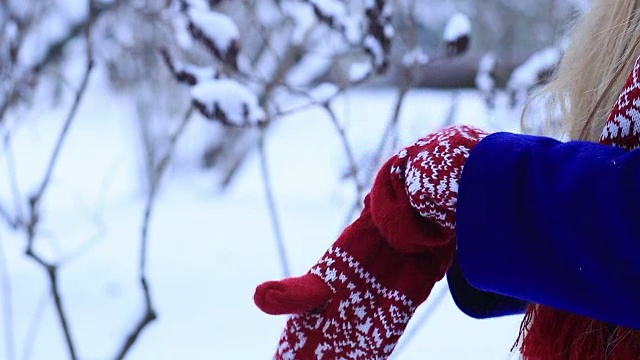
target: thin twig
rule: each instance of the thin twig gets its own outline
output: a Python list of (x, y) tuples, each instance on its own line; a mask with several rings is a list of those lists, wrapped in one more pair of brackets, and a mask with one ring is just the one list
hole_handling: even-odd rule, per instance
[(145, 300), (145, 313), (138, 323), (127, 337), (122, 347), (116, 356), (118, 360), (124, 359), (126, 355), (132, 347), (146, 326), (153, 322), (157, 318), (157, 314), (154, 309), (151, 300), (150, 292), (147, 281), (145, 277), (141, 277), (140, 280)]
[[(93, 15), (91, 10), (89, 16), (86, 27), (87, 55), (87, 64), (78, 90), (75, 96), (74, 101), (66, 118), (62, 129), (58, 137), (52, 154), (50, 158), (42, 181), (39, 187), (35, 193), (30, 199), (30, 211), (28, 224), (26, 224), (27, 246), (25, 254), (32, 259), (46, 270), (50, 282), (51, 292), (59, 320), (61, 324), (70, 358), (73, 360), (77, 359), (77, 356), (69, 325), (68, 318), (64, 309), (58, 285), (58, 266), (47, 262), (40, 255), (35, 252), (33, 247), (36, 236), (36, 229), (39, 222), (39, 205), (44, 194), (49, 184), (59, 156), (62, 147), (67, 137), (68, 131), (76, 116), (79, 105), (84, 97), (87, 87), (94, 65), (90, 32)], [(92, 9), (92, 1), (90, 0), (90, 9)]]
[[(371, 169), (365, 180), (368, 187), (380, 165), (383, 154), (387, 144), (388, 139), (396, 128), (399, 122), (401, 110), (407, 95), (411, 87), (410, 81), (406, 80), (398, 89), (396, 96), (392, 115), (384, 131), (372, 160)], [(345, 219), (344, 226), (345, 228), (351, 222), (356, 212), (362, 208), (362, 199), (356, 198)]]
[(409, 83), (404, 83), (398, 90), (395, 101), (392, 115), (378, 146), (373, 158), (373, 164), (368, 179), (372, 179), (378, 167), (382, 161), (382, 157), (384, 153), (385, 147), (389, 138), (396, 129), (399, 122), (402, 108), (407, 95), (411, 87)]
[(62, 146), (65, 142), (68, 131), (72, 123), (76, 116), (77, 110), (86, 90), (87, 85), (94, 66), (94, 62), (91, 56), (88, 61), (80, 87), (76, 94), (72, 107), (65, 121), (62, 129), (59, 135), (45, 173), (43, 180), (31, 201), (36, 203), (40, 200), (50, 181), (58, 159)]
[(38, 209), (40, 201), (49, 183), (59, 155), (61, 148), (71, 124), (75, 118), (78, 107), (85, 93), (89, 78), (93, 68), (93, 59), (89, 57), (84, 76), (72, 106), (56, 144), (48, 165), (43, 181), (35, 194), (30, 200), (30, 220), (27, 226), (27, 234), (28, 240), (26, 255), (30, 257), (44, 268), (47, 272), (50, 281), (51, 291), (54, 301), (59, 319), (61, 323), (70, 357), (73, 360), (77, 359), (74, 342), (73, 342), (66, 313), (64, 309), (58, 285), (57, 266), (48, 263), (32, 250), (36, 234), (35, 230), (39, 220)]
[(5, 353), (7, 357), (7, 360), (16, 360), (14, 333), (13, 308), (13, 296), (10, 276), (8, 267), (7, 258), (5, 255), (2, 241), (0, 241), (0, 267), (2, 271), (1, 278), (2, 286), (3, 312), (5, 343)]
[(190, 107), (178, 127), (169, 140), (169, 145), (167, 151), (154, 168), (149, 190), (146, 201), (141, 231), (139, 261), (139, 276), (141, 288), (143, 293), (145, 310), (143, 315), (126, 338), (120, 349), (115, 357), (118, 360), (124, 359), (127, 354), (135, 343), (144, 329), (157, 318), (157, 314), (153, 305), (152, 298), (146, 271), (148, 242), (149, 226), (158, 191), (161, 181), (174, 152), (177, 142), (183, 133), (193, 114), (193, 107)]
[[(43, 55), (37, 62), (30, 66), (30, 68), (22, 78), (15, 82), (17, 84), (25, 84), (29, 83), (30, 79), (38, 77), (48, 66), (60, 59), (67, 45), (71, 43), (79, 36), (85, 34), (92, 25), (96, 18), (113, 10), (117, 7), (121, 5), (122, 1), (97, 2), (91, 1), (92, 3), (90, 16), (84, 19), (70, 25), (64, 36), (53, 42), (44, 50)], [(14, 89), (8, 94), (0, 105), (0, 123), (2, 123), (5, 115), (11, 107), (20, 97), (20, 92), (21, 86), (14, 86)]]
[(329, 116), (337, 132), (340, 137), (350, 168), (350, 175), (353, 177), (358, 199), (360, 199), (363, 194), (365, 190), (365, 186), (362, 183), (360, 177), (360, 172), (354, 152), (347, 138), (346, 133), (343, 127), (340, 123), (334, 111), (331, 107), (329, 103), (325, 103), (323, 107)]
[(9, 178), (9, 183), (11, 187), (11, 193), (13, 196), (13, 201), (16, 214), (14, 220), (15, 228), (17, 228), (23, 220), (23, 216), (22, 203), (20, 199), (22, 199), (22, 195), (20, 192), (20, 188), (18, 185), (18, 173), (16, 169), (16, 163), (15, 158), (13, 155), (13, 150), (11, 146), (11, 137), (8, 131), (4, 138), (4, 147), (7, 164), (7, 175)]
[(44, 312), (46, 308), (48, 297), (48, 292), (44, 292), (39, 300), (34, 313), (28, 326), (26, 335), (24, 340), (22, 356), (22, 360), (29, 360), (31, 357), (31, 353), (34, 348), (33, 344), (34, 344), (36, 339), (40, 324), (43, 318)]
[(69, 353), (71, 359), (77, 359), (77, 356), (71, 334), (68, 318), (64, 310), (60, 293), (58, 285), (58, 267), (50, 265), (46, 267), (49, 277), (53, 296), (56, 308), (65, 336)]
[(398, 358), (423, 327), (442, 303), (446, 296), (449, 290), (448, 285), (445, 283), (433, 297), (429, 297), (431, 301), (428, 306), (421, 314), (418, 318), (414, 320), (413, 325), (410, 329), (403, 334), (402, 339), (396, 347), (393, 353), (392, 359)]
[(261, 133), (260, 133), (258, 145), (259, 149), (261, 171), (270, 214), (270, 217), (272, 224), (282, 271), (284, 277), (290, 277), (290, 269), (286, 252), (286, 248), (281, 228), (271, 180), (266, 153), (265, 138), (265, 131), (260, 129)]
[(13, 218), (5, 208), (0, 203), (0, 217), (4, 219), (5, 221), (11, 228), (16, 229), (18, 228), (18, 220)]
[(457, 113), (460, 95), (460, 91), (453, 91), (451, 95), (451, 102), (446, 115), (444, 125), (442, 126), (448, 126), (453, 125), (455, 121), (455, 117)]

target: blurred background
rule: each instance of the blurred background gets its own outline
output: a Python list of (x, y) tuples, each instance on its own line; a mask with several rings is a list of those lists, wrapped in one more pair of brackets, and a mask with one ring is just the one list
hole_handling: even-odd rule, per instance
[[(361, 203), (379, 166), (398, 149), (447, 124), (472, 124), (490, 131), (539, 132), (543, 112), (532, 105), (525, 128), (519, 123), (527, 97), (550, 78), (567, 42), (567, 34), (575, 20), (588, 9), (590, 1), (570, 0), (55, 0), (0, 0), (0, 359), (271, 359), (286, 318), (266, 316), (253, 305), (253, 288), (264, 281), (305, 273), (360, 211)], [(521, 316), (479, 321), (466, 317), (454, 306), (443, 279), (417, 313), (394, 354), (397, 359), (509, 359)]]

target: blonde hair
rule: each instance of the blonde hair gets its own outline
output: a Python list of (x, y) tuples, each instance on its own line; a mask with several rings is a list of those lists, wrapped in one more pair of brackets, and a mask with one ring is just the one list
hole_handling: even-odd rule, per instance
[[(640, 0), (594, 0), (592, 7), (578, 22), (572, 32), (570, 41), (552, 81), (540, 92), (548, 106), (546, 135), (566, 137), (571, 140), (598, 141), (605, 123), (629, 74), (640, 51)], [(552, 112), (560, 108), (560, 126), (549, 125), (552, 120)], [(553, 128), (559, 129), (560, 134), (550, 134)]]

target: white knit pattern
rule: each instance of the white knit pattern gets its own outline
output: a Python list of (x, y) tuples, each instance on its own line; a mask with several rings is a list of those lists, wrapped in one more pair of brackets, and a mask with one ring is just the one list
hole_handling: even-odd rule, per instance
[(627, 80), (625, 87), (619, 95), (612, 114), (605, 125), (600, 138), (601, 142), (631, 150), (632, 149), (640, 148), (640, 100), (638, 97), (640, 94), (640, 84), (639, 80), (640, 64), (640, 56), (636, 61), (632, 72)]
[(471, 149), (466, 143), (475, 144), (487, 134), (478, 129), (465, 126), (450, 127), (421, 139), (411, 146), (399, 152), (396, 156), (398, 160), (406, 160), (396, 162), (405, 165), (403, 172), (402, 165), (393, 166), (391, 172), (399, 176), (403, 176), (410, 203), (423, 217), (434, 221), (445, 228), (450, 229), (455, 229), (455, 210), (457, 203), (458, 186), (464, 162), (469, 156)]
[[(384, 360), (390, 356), (405, 328), (416, 308), (413, 302), (403, 294), (385, 287), (372, 275), (362, 268), (359, 262), (339, 247), (331, 247), (324, 256), (310, 272), (322, 278), (334, 293), (341, 293), (327, 307), (337, 307), (338, 316), (326, 318), (322, 315), (324, 311), (317, 313), (308, 313), (291, 316), (280, 339), (280, 344), (276, 354), (276, 359), (292, 360), (296, 359), (305, 360), (298, 357), (298, 352), (310, 341), (317, 341), (315, 348), (316, 359), (329, 359)], [(320, 341), (308, 339), (307, 334), (321, 337)]]

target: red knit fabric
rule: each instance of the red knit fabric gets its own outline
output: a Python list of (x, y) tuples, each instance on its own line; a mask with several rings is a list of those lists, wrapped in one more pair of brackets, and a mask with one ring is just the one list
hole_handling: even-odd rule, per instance
[(297, 313), (310, 312), (325, 305), (328, 302), (332, 295), (331, 289), (327, 287), (322, 279), (312, 274), (307, 274), (302, 276), (276, 281), (267, 282), (258, 286), (254, 296), (254, 301), (259, 308), (271, 315), (276, 315)]
[(613, 110), (610, 115), (604, 128), (600, 139), (600, 143), (619, 147), (631, 150), (640, 147), (640, 56), (636, 61), (632, 71), (627, 80), (623, 89), (618, 98)]
[[(391, 187), (374, 187), (372, 202), (377, 211), (373, 214), (376, 222), (388, 241), (397, 249), (404, 252), (419, 252), (434, 246), (442, 245), (437, 241), (451, 238), (455, 232), (455, 210), (457, 202), (458, 184), (464, 164), (474, 146), (488, 134), (476, 127), (462, 126), (451, 126), (429, 135), (402, 150), (388, 161), (395, 176)], [(423, 229), (424, 218), (439, 225)], [(422, 232), (410, 232), (405, 229), (419, 229), (423, 228)], [(404, 236), (394, 236), (393, 233), (402, 233)]]
[[(530, 305), (522, 324), (520, 337), (522, 341), (521, 352), (525, 360), (640, 360), (640, 331), (616, 326), (579, 315), (569, 313), (541, 305)], [(600, 139), (600, 143), (630, 149), (640, 148), (640, 60), (639, 56), (606, 123)]]
[[(365, 200), (365, 207), (359, 218), (348, 227), (318, 262), (305, 276), (262, 284), (255, 290), (255, 304), (268, 314), (294, 314), (288, 319), (276, 352), (275, 359), (388, 359), (416, 309), (428, 296), (436, 282), (443, 278), (452, 261), (455, 250), (454, 231), (445, 224), (452, 224), (458, 181), (462, 166), (472, 147), (486, 134), (481, 131), (468, 127), (451, 127), (420, 141), (388, 160), (378, 173), (371, 191)], [(426, 221), (414, 207), (415, 203), (432, 211), (425, 213)], [(426, 190), (413, 191), (407, 188), (418, 180)]]

